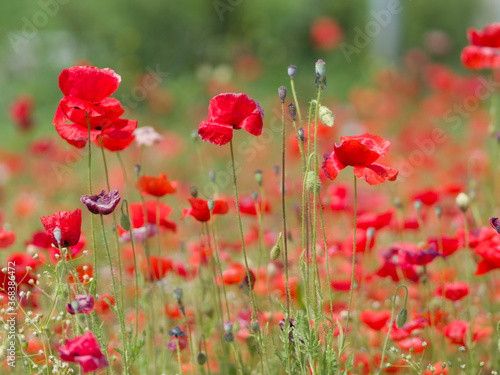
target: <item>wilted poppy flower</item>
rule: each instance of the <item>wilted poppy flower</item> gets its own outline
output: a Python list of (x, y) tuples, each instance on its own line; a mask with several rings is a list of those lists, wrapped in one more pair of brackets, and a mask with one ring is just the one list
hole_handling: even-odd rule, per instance
[(92, 332), (88, 331), (83, 335), (76, 337), (71, 340), (66, 340), (65, 345), (58, 348), (60, 358), (64, 361), (79, 363), (82, 367), (84, 373), (92, 372), (105, 367), (109, 366), (107, 359), (101, 351), (97, 340)]
[(167, 175), (168, 174), (161, 174), (157, 177), (149, 176), (145, 175), (140, 177), (137, 185), (137, 189), (144, 195), (150, 195), (158, 197), (161, 197), (167, 194), (171, 194), (176, 193), (177, 181), (169, 181)]
[(89, 314), (93, 311), (95, 303), (94, 297), (91, 295), (77, 295), (75, 299), (73, 299), (71, 303), (66, 304), (66, 309), (70, 315), (74, 315), (80, 313)]
[(103, 189), (100, 194), (96, 195), (83, 195), (80, 199), (81, 202), (87, 206), (87, 208), (91, 213), (96, 214), (107, 215), (112, 213), (120, 201), (121, 198), (118, 194), (118, 190), (115, 189), (106, 194)]
[(499, 218), (494, 217), (490, 217), (489, 220), (490, 223), (493, 228), (496, 232), (500, 234), (500, 222)]
[[(208, 205), (208, 201), (200, 198), (191, 198), (187, 200), (190, 202), (192, 209), (184, 209), (183, 212), (182, 219), (187, 216), (193, 216), (197, 220), (203, 222), (209, 221), (211, 214)], [(212, 214), (226, 214), (229, 210), (227, 202), (220, 200), (215, 200), (213, 209)]]
[(470, 69), (496, 69), (500, 67), (500, 23), (494, 23), (489, 25), (488, 25), (481, 30), (469, 29), (467, 33), (468, 38), (471, 45), (464, 48), (462, 52), (461, 59), (464, 66)]
[(128, 139), (137, 126), (137, 122), (119, 118), (124, 111), (118, 100), (109, 97), (116, 91), (122, 78), (109, 68), (103, 69), (87, 66), (76, 66), (62, 71), (59, 77), (59, 86), (64, 95), (59, 104), (53, 122), (60, 136), (73, 146), (83, 148), (88, 140), (89, 124), (91, 141), (96, 141), (102, 135), (118, 139)]
[(12, 245), (15, 241), (16, 237), (14, 232), (5, 230), (5, 228), (1, 227), (0, 228), (0, 249), (6, 248)]
[(441, 286), (439, 286), (436, 292), (438, 295), (442, 296), (451, 301), (457, 301), (463, 298), (468, 295), (469, 291), (469, 287), (467, 282), (457, 282), (449, 283), (445, 283), (444, 288)]
[(33, 108), (33, 98), (30, 96), (20, 96), (11, 104), (10, 111), (10, 116), (12, 120), (17, 125), (19, 129), (24, 130), (30, 129), (33, 125), (33, 120), (32, 116)]
[[(80, 209), (77, 209), (73, 212), (58, 212), (50, 216), (45, 216), (40, 218), (43, 225), (54, 246), (57, 247), (60, 245), (64, 247), (72, 246), (76, 245), (79, 241), (81, 233), (81, 226), (82, 218)], [(54, 231), (57, 227), (60, 231), (60, 244), (54, 235)]]
[(380, 158), (386, 155), (388, 151), (390, 143), (378, 136), (366, 133), (359, 136), (344, 136), (340, 138), (340, 145), (334, 144), (334, 152), (324, 155), (323, 169), (327, 177), (333, 180), (337, 177), (339, 171), (349, 166), (354, 166), (354, 173), (356, 177), (365, 179), (370, 185), (374, 185), (382, 183), (388, 180), (392, 181), (396, 180), (398, 174), (397, 170), (375, 163)]
[(263, 130), (263, 121), (264, 113), (259, 104), (244, 94), (224, 93), (216, 96), (210, 100), (208, 116), (208, 120), (200, 123), (198, 133), (203, 140), (216, 145), (223, 145), (229, 143), (233, 136), (233, 129), (244, 129), (251, 134), (257, 136), (261, 135)]

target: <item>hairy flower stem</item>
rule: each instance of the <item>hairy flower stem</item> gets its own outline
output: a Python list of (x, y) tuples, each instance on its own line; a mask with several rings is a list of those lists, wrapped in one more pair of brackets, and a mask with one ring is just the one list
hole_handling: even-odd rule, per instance
[[(96, 299), (97, 291), (97, 277), (98, 271), (97, 264), (97, 260), (96, 239), (94, 215), (91, 215), (91, 230), (92, 234), (93, 254), (93, 268), (94, 272), (91, 290), (94, 297)], [(89, 195), (93, 195), (92, 188), (92, 163), (91, 140), (90, 124), (88, 114), (89, 113), (85, 112), (86, 116), (87, 123), (88, 129), (88, 177)]]
[(286, 284), (287, 296), (287, 316), (290, 317), (290, 306), (291, 302), (289, 297), (290, 295), (288, 280), (288, 258), (287, 239), (288, 235), (286, 221), (286, 210), (285, 193), (286, 195), (285, 186), (285, 171), (286, 167), (285, 160), (285, 142), (286, 138), (285, 117), (285, 105), (282, 101), (282, 161), (281, 174), (282, 172), (281, 181), (281, 191), (282, 215), (283, 237), (283, 241), (284, 245), (283, 249), (284, 253), (285, 270), (287, 282)]
[(257, 307), (253, 291), (254, 284), (255, 282), (252, 277), (249, 268), (244, 239), (244, 236), (238, 197), (237, 180), (236, 175), (234, 155), (232, 139), (230, 142), (230, 148), (232, 165), (233, 177), (235, 200), (237, 211), (238, 222), (240, 233), (242, 248), (247, 276), (249, 283), (249, 290), (253, 307), (252, 317), (257, 320)]
[(178, 365), (179, 375), (182, 375), (183, 374), (181, 361), (180, 350), (179, 343), (177, 338), (175, 338), (176, 343), (177, 359)]
[[(217, 246), (217, 243), (215, 233), (214, 222), (212, 214), (211, 215), (210, 219), (211, 225), (211, 236), (212, 234), (214, 252), (216, 257), (216, 263), (219, 274), (221, 281), (223, 293), (225, 301), (225, 304), (227, 316), (227, 320), (231, 320), (229, 309), (229, 306), (227, 297), (225, 285), (223, 280), (223, 276), (221, 264)], [(207, 222), (206, 224), (205, 222), (207, 235), (209, 235), (209, 230)], [(214, 275), (214, 276), (216, 280), (216, 275)], [(210, 245), (210, 241), (209, 239), (209, 243)]]
[[(472, 303), (472, 296), (470, 291), (467, 296), (467, 300), (468, 316), (469, 327), (466, 333), (466, 339), (468, 358), (470, 370), (472, 374), (473, 373), (477, 372), (475, 360), (474, 350), (472, 350), (473, 338), (473, 326)], [(470, 251), (469, 234), (469, 227), (466, 212), (463, 212), (464, 227), (465, 245), (466, 254), (465, 267), (466, 279), (467, 283), (471, 288), (471, 279), (469, 255)]]
[(319, 204), (320, 218), (322, 234), (323, 234), (324, 249), (325, 255), (324, 253), (326, 263), (327, 279), (327, 288), (329, 292), (330, 316), (333, 325), (333, 296), (330, 278), (329, 259), (328, 252), (328, 248), (326, 240), (326, 235), (323, 217), (323, 212), (321, 198), (321, 193), (318, 194)]
[(350, 290), (349, 298), (348, 309), (346, 320), (345, 333), (343, 337), (342, 348), (343, 348), (346, 340), (350, 314), (351, 310), (352, 301), (354, 286), (355, 271), (356, 253), (356, 237), (357, 215), (357, 179), (355, 175), (354, 175), (354, 218), (353, 241), (353, 245), (352, 266), (352, 270)]
[[(116, 312), (119, 320), (122, 338), (123, 348), (123, 364), (126, 372), (128, 368), (128, 353), (126, 333), (125, 325), (123, 317), (123, 311), (120, 307), (120, 303), (116, 303)], [(99, 214), (100, 218), (103, 237), (110, 269), (111, 278), (114, 296), (117, 301), (119, 297), (114, 275), (113, 266), (105, 229), (103, 215)]]
[(404, 307), (406, 308), (407, 301), (408, 297), (408, 288), (404, 285), (402, 284), (397, 287), (392, 303), (392, 310), (389, 327), (384, 344), (382, 354), (380, 366), (376, 374), (380, 374), (383, 369), (383, 366), (385, 357), (385, 353), (388, 342), (393, 324), (394, 320), (395, 305), (397, 296), (400, 288), (404, 288), (406, 292), (405, 296)]

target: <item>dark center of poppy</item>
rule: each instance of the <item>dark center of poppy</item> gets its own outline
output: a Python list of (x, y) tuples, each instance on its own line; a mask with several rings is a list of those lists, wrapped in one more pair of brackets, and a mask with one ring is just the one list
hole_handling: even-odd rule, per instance
[(102, 130), (102, 127), (101, 126), (97, 126), (96, 128), (95, 126), (95, 130)]

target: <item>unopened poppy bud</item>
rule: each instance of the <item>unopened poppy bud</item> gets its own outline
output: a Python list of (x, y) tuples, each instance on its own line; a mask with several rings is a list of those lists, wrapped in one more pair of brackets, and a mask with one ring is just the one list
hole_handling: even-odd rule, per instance
[(123, 229), (128, 232), (131, 228), (131, 225), (130, 220), (128, 216), (124, 214), (122, 214), (120, 218), (120, 224)]
[(195, 141), (198, 139), (198, 130), (192, 130), (190, 134), (192, 140)]
[(260, 325), (258, 320), (256, 319), (252, 319), (250, 324), (251, 328), (254, 333), (258, 333), (260, 329)]
[(320, 106), (319, 109), (319, 116), (321, 121), (324, 125), (329, 127), (333, 127), (335, 119), (335, 117), (331, 110), (325, 106)]
[(254, 174), (256, 182), (257, 182), (259, 186), (262, 186), (263, 179), (263, 175), (261, 170), (256, 170)]
[(463, 193), (458, 194), (457, 198), (456, 199), (456, 203), (457, 205), (464, 214), (468, 209), (470, 205), (470, 199), (468, 195), (462, 192)]
[(210, 169), (209, 172), (209, 179), (213, 182), (217, 181), (216, 180), (216, 173), (214, 169)]
[(326, 66), (325, 62), (321, 59), (320, 59), (316, 62), (315, 67), (315, 72), (317, 77), (320, 81), (324, 81), (326, 78)]
[(320, 185), (320, 181), (318, 175), (317, 177), (314, 171), (310, 171), (307, 173), (306, 182), (306, 187), (308, 192), (313, 193), (316, 191), (319, 191)]
[(370, 240), (373, 238), (375, 232), (375, 228), (373, 227), (369, 227), (366, 232), (367, 239)]
[(192, 197), (196, 199), (198, 196), (198, 190), (196, 186), (191, 186), (190, 189), (190, 193)]
[(57, 227), (53, 230), (53, 233), (54, 237), (58, 244), (59, 245), (61, 244), (62, 234), (61, 229)]
[(279, 175), (280, 171), (280, 169), (279, 165), (274, 165), (273, 168), (275, 175)]
[(256, 202), (257, 202), (258, 198), (258, 192), (256, 191), (252, 191), (251, 195), (253, 200)]
[(291, 80), (292, 79), (293, 79), (296, 73), (297, 69), (298, 68), (294, 65), (289, 65), (288, 68), (288, 74)]
[(203, 366), (206, 362), (207, 358), (205, 353), (202, 350), (197, 356), (197, 361), (198, 365)]
[(277, 260), (280, 256), (280, 252), (281, 250), (279, 245), (275, 245), (272, 249), (270, 253), (270, 257), (273, 261)]
[(398, 209), (402, 209), (403, 207), (401, 199), (402, 198), (396, 197), (393, 202), (394, 206)]
[(441, 217), (442, 215), (442, 207), (438, 205), (438, 206), (435, 207), (435, 213), (437, 217)]
[(139, 176), (141, 170), (141, 166), (138, 164), (137, 163), (134, 167), (134, 170), (137, 176)]
[(212, 199), (208, 199), (207, 202), (208, 207), (211, 213), (212, 213), (215, 205), (215, 201)]
[(282, 103), (284, 103), (285, 100), (287, 95), (287, 88), (284, 86), (280, 86), (278, 90), (279, 94), (279, 97)]
[(398, 315), (396, 321), (397, 328), (402, 328), (406, 322), (407, 318), (407, 312), (406, 308), (403, 308)]
[(414, 203), (414, 208), (415, 208), (417, 212), (421, 210), (422, 206), (422, 201), (418, 200), (415, 200)]
[(295, 121), (296, 117), (296, 105), (294, 103), (290, 103), (288, 106), (288, 108), (289, 114), (293, 121)]
[(183, 295), (183, 291), (182, 288), (178, 287), (175, 287), (173, 291), (174, 298), (178, 301), (182, 300)]

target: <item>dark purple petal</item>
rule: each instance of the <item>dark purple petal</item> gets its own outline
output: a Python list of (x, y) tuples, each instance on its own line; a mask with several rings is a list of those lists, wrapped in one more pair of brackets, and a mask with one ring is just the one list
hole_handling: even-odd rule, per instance
[(500, 234), (500, 222), (499, 218), (494, 217), (490, 217), (489, 220), (489, 221), (491, 225), (496, 231), (496, 232)]
[(120, 201), (120, 197), (117, 190), (111, 190), (107, 195), (103, 189), (100, 194), (96, 195), (83, 195), (80, 199), (81, 202), (86, 205), (87, 208), (91, 213), (96, 214), (108, 215), (108, 214), (112, 213)]

